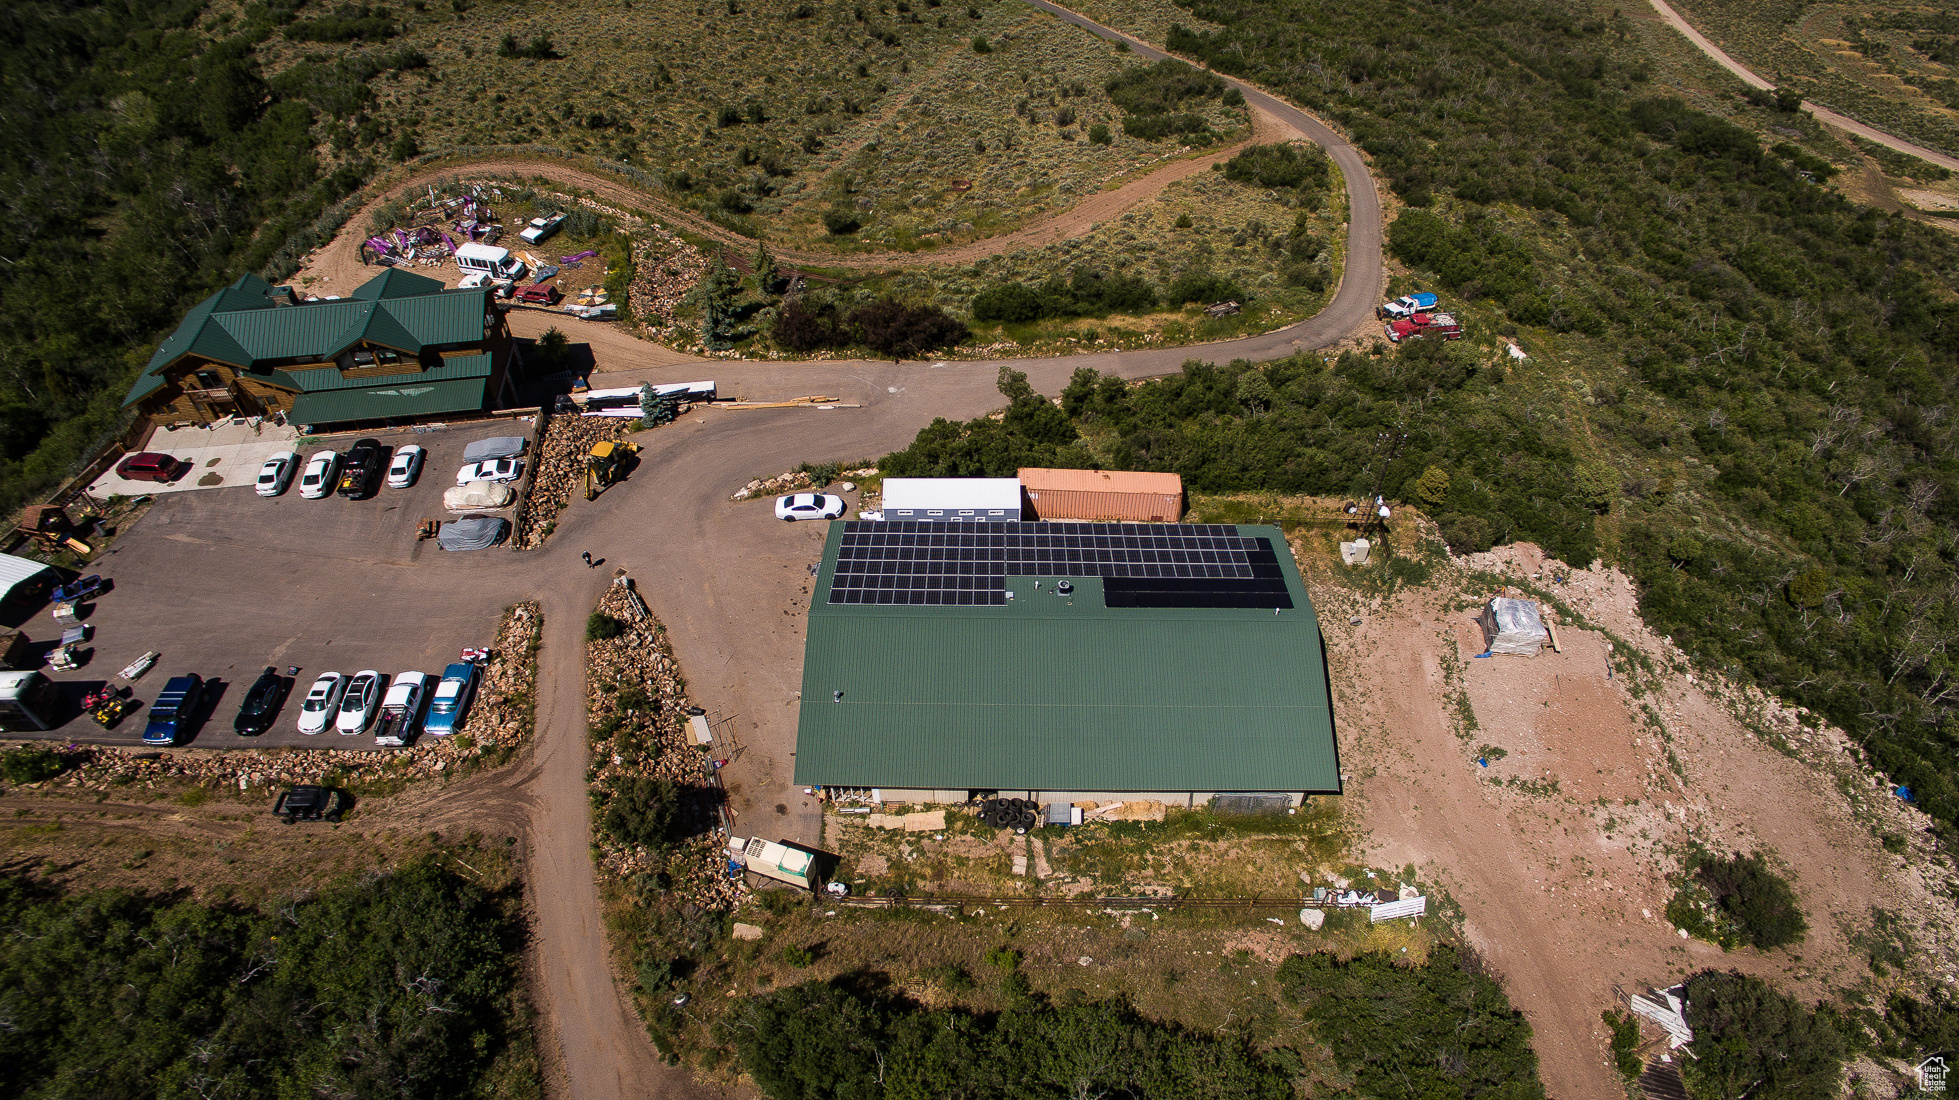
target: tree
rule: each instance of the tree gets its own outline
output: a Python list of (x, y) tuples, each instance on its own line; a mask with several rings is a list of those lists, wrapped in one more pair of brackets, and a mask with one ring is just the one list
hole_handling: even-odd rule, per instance
[(554, 373), (566, 368), (570, 363), (569, 340), (566, 334), (555, 326), (553, 326), (541, 335), (534, 346), (539, 367), (546, 373)]
[(1838, 1095), (1847, 1043), (1833, 1013), (1812, 1012), (1753, 976), (1708, 970), (1695, 975), (1686, 982), (1686, 1022), (1695, 1031), (1694, 1058), (1681, 1061), (1682, 1071), (1692, 1095), (1707, 1100), (1748, 1100), (1773, 1097), (1777, 1100), (1830, 1100)]
[(740, 285), (740, 277), (727, 264), (723, 255), (717, 250), (708, 270), (694, 288), (693, 293), (702, 313), (701, 329), (702, 341), (710, 348), (719, 350), (729, 348), (737, 337), (734, 304)]
[(1447, 502), (1450, 485), (1449, 473), (1439, 467), (1429, 466), (1423, 472), (1416, 484), (1415, 495), (1419, 502), (1431, 509), (1438, 509)]
[(1744, 856), (1738, 853), (1726, 858), (1704, 857), (1696, 861), (1695, 874), (1706, 885), (1716, 905), (1745, 941), (1765, 951), (1801, 940), (1807, 931), (1806, 921), (1796, 897), (1787, 882), (1773, 872), (1760, 852)]
[(781, 280), (776, 263), (765, 242), (758, 238), (756, 253), (753, 264), (758, 289), (764, 293), (774, 294)]
[(1237, 396), (1240, 403), (1255, 415), (1270, 410), (1276, 399), (1276, 394), (1263, 372), (1252, 370), (1240, 376), (1237, 385)]
[(892, 299), (880, 299), (853, 310), (846, 318), (847, 323), (859, 332), (865, 345), (880, 354), (895, 357), (918, 357), (939, 347), (955, 345), (969, 337), (970, 333), (966, 326), (937, 306), (910, 306)]

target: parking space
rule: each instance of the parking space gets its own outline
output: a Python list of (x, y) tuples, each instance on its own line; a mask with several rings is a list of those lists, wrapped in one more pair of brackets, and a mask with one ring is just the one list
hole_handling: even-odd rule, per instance
[[(303, 499), (295, 486), (278, 498), (258, 498), (249, 482), (165, 496), (89, 568), (115, 581), (115, 590), (90, 607), (85, 621), (94, 629), (91, 660), (79, 670), (51, 674), (65, 695), (64, 725), (50, 735), (64, 740), (137, 745), (146, 719), (140, 708), (107, 734), (78, 708), (80, 699), (146, 651), (162, 654), (155, 667), (137, 682), (136, 698), (147, 704), (170, 676), (191, 672), (220, 681), (222, 690), (209, 718), (188, 744), (199, 748), (289, 745), (374, 749), (373, 736), (300, 735), (295, 728), (299, 701), (321, 671), (439, 672), (465, 648), (490, 645), (504, 604), (519, 599), (523, 557), (504, 548), (453, 554), (415, 536), (421, 518), (449, 518), (441, 494), (453, 485), (467, 442), (499, 435), (532, 435), (530, 423), (501, 421), (468, 427), (371, 434), (388, 452), (412, 442), (429, 451), (419, 481), (409, 489), (380, 488), (370, 499)], [(245, 690), (267, 665), (301, 670), (272, 731), (259, 738), (238, 738), (230, 725)], [(57, 635), (58, 626), (45, 610), (23, 626), (36, 642)], [(315, 440), (298, 449), (304, 457), (325, 446), (344, 451), (355, 436)]]

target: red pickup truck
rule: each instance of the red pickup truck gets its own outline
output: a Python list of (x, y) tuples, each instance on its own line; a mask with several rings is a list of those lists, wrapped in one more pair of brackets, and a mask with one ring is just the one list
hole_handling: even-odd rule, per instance
[(1453, 315), (1443, 314), (1416, 313), (1407, 319), (1394, 321), (1384, 326), (1384, 333), (1391, 342), (1398, 343), (1408, 339), (1418, 339), (1432, 334), (1446, 340), (1460, 339), (1463, 335), (1462, 327)]

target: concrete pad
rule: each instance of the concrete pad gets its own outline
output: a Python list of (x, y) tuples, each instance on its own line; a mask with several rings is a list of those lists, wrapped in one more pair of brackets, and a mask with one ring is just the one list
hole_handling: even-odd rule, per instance
[(114, 495), (131, 496), (180, 492), (200, 489), (252, 486), (264, 461), (280, 451), (295, 450), (305, 457), (308, 453), (294, 427), (263, 420), (225, 420), (206, 427), (155, 428), (140, 450), (164, 453), (189, 463), (192, 467), (172, 484), (124, 479), (112, 467), (89, 486), (89, 494), (99, 499)]

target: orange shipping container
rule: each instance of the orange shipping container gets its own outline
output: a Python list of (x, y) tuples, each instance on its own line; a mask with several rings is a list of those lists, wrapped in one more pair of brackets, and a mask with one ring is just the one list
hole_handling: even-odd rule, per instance
[(1182, 515), (1184, 498), (1180, 475), (1173, 473), (1059, 469), (1023, 468), (1018, 473), (1026, 501), (1023, 518), (1054, 520), (1144, 522), (1177, 522)]

